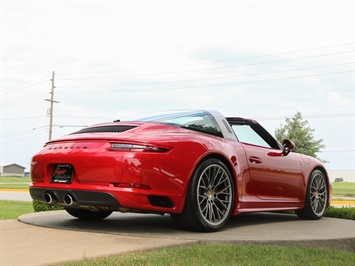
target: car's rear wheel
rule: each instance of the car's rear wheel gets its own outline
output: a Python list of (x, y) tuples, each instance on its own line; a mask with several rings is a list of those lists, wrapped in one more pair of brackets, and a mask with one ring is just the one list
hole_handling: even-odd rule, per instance
[(90, 210), (84, 209), (66, 208), (64, 209), (71, 215), (77, 218), (85, 220), (100, 220), (104, 219), (109, 216), (112, 212), (112, 211), (103, 210), (97, 211)]
[(306, 195), (304, 208), (295, 212), (299, 217), (303, 219), (314, 220), (320, 219), (323, 215), (327, 205), (328, 199), (328, 191), (327, 182), (326, 178), (322, 172), (318, 170), (312, 171), (312, 173), (308, 183)]
[(234, 191), (233, 180), (228, 169), (220, 160), (212, 158), (204, 161), (197, 167), (193, 175), (187, 192), (184, 209), (181, 214), (171, 214), (172, 219), (179, 228), (196, 231), (210, 232), (217, 231), (225, 225), (231, 215), (234, 202)]

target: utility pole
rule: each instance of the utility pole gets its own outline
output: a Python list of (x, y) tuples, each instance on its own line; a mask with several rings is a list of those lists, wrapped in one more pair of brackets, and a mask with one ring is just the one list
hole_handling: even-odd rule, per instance
[(52, 75), (52, 77), (51, 82), (52, 80), (51, 91), (51, 98), (49, 99), (45, 99), (45, 100), (50, 102), (50, 115), (49, 132), (49, 140), (53, 139), (52, 138), (53, 119), (53, 103), (59, 103), (59, 101), (55, 101), (54, 98), (54, 87), (55, 89), (54, 82), (55, 73), (53, 70)]

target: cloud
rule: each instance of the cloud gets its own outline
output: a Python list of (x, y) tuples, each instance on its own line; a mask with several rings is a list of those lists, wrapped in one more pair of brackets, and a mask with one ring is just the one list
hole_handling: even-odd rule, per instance
[[(50, 98), (51, 74), (55, 71), (55, 99), (61, 102), (54, 107), (54, 120), (56, 125), (85, 125), (162, 110), (188, 108), (216, 109), (226, 115), (267, 118), (277, 118), (262, 121), (271, 132), (281, 122), (280, 117), (291, 116), (299, 110), (304, 115), (342, 113), (351, 113), (354, 109), (354, 79), (351, 64), (354, 53), (353, 7), (351, 2), (242, 2), (238, 1), (186, 2), (155, 1), (135, 2), (90, 2), (86, 1), (64, 2), (8, 2), (2, 4), (1, 33), (1, 161), (27, 164), (31, 156), (40, 149), (48, 137), (48, 123), (47, 110), (50, 104), (44, 100)], [(321, 119), (313, 119), (312, 124), (329, 147), (349, 145), (346, 139), (352, 139), (354, 132), (345, 128), (353, 117), (348, 116), (340, 119), (331, 119), (326, 123)], [(76, 128), (56, 126), (53, 131), (55, 137), (69, 133)], [(341, 140), (334, 138), (338, 129), (343, 133)], [(334, 161), (334, 166), (341, 161), (339, 155)]]

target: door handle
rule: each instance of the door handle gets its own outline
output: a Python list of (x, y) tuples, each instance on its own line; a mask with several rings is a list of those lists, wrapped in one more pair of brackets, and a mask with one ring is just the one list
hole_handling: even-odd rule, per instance
[(249, 161), (254, 164), (261, 164), (262, 162), (263, 161), (259, 158), (254, 156), (250, 156), (252, 157), (249, 157)]

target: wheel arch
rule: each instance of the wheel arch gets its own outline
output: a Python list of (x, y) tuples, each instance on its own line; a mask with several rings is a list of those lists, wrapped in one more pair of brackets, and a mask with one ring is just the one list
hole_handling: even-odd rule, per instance
[(216, 153), (210, 153), (212, 154), (208, 154), (201, 159), (198, 163), (195, 168), (200, 164), (206, 160), (210, 159), (212, 158), (217, 159), (224, 163), (226, 167), (227, 167), (229, 171), (232, 176), (233, 182), (236, 183), (236, 174), (233, 166), (231, 161), (229, 160), (224, 156), (220, 154)]
[(322, 172), (327, 179), (329, 183), (329, 180), (330, 182), (328, 174), (324, 167), (318, 166), (316, 166), (312, 171), (313, 173), (314, 170), (318, 170)]
[[(186, 188), (187, 190), (184, 194), (184, 201), (182, 213), (172, 213), (172, 219), (179, 227), (190, 230), (205, 232), (212, 232), (216, 231), (227, 222), (229, 217), (233, 216), (236, 199), (237, 190), (235, 186), (236, 175), (233, 166), (233, 162), (228, 160), (225, 156), (217, 153), (208, 153), (203, 156), (197, 161), (192, 170)], [(213, 221), (207, 221), (201, 210), (194, 210), (194, 208), (198, 208), (199, 204), (196, 200), (198, 193), (196, 189), (198, 185), (201, 174), (206, 168), (219, 163), (219, 167), (222, 168), (222, 163), (224, 171), (228, 171), (230, 176), (230, 184), (227, 186), (232, 188), (233, 197), (229, 197), (230, 203), (228, 209), (228, 213), (222, 215), (221, 224), (216, 225), (208, 224)]]
[[(325, 168), (320, 165), (316, 165), (310, 169), (306, 185), (305, 192), (304, 204), (302, 208), (296, 210), (296, 213), (299, 218), (309, 220), (317, 220), (321, 218), (324, 214), (326, 208), (330, 206), (331, 200), (331, 184), (329, 181), (329, 177)], [(313, 181), (316, 177), (319, 180), (318, 177), (321, 173), (324, 179), (327, 192), (327, 196), (326, 201), (322, 200), (323, 196), (319, 196), (318, 197), (318, 193), (320, 193), (319, 195), (322, 195), (322, 187), (319, 186), (319, 181), (316, 184), (311, 190), (310, 186), (313, 185)], [(312, 189), (315, 192), (311, 192)], [(310, 195), (313, 194), (313, 197)]]
[[(196, 170), (200, 164), (209, 159), (217, 159), (221, 161), (227, 168), (232, 177), (234, 193), (234, 205), (235, 205), (238, 198), (237, 181), (237, 175), (233, 166), (232, 162), (225, 156), (221, 154), (217, 153), (209, 153), (202, 157), (196, 164), (189, 178), (188, 185), (186, 186), (186, 191), (189, 186), (191, 182), (191, 178)], [(186, 192), (185, 190), (185, 192), (184, 203), (186, 199)]]
[(307, 190), (311, 177), (312, 173), (317, 170), (318, 170), (323, 174), (326, 179), (327, 182), (326, 182), (328, 194), (328, 198), (327, 207), (329, 207), (331, 202), (332, 188), (329, 176), (326, 170), (323, 166), (319, 165), (315, 166), (315, 167), (310, 169), (306, 179), (305, 180), (305, 187), (302, 199), (304, 199), (304, 203), (305, 202)]

